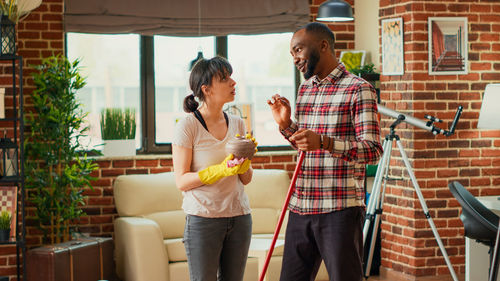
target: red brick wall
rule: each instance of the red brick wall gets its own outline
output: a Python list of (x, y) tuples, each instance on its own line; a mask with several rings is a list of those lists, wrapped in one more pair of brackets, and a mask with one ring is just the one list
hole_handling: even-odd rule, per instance
[[(415, 174), (432, 217), (457, 273), (465, 273), (465, 255), (463, 225), (459, 218), (460, 207), (449, 191), (447, 186), (450, 181), (458, 180), (476, 196), (500, 194), (500, 131), (477, 130), (477, 120), (485, 85), (500, 82), (500, 15), (500, 3), (496, 1), (402, 1), (380, 0), (380, 19), (402, 17), (404, 22), (405, 74), (398, 76), (381, 76), (382, 103), (388, 107), (422, 119), (426, 113), (448, 121), (438, 125), (447, 129), (459, 104), (464, 110), (455, 135), (449, 137), (435, 136), (421, 129), (406, 125), (400, 125), (397, 131), (413, 166)], [(403, 180), (389, 185), (385, 199), (382, 229), (382, 266), (413, 276), (434, 275), (450, 275), (409, 178), (396, 147), (391, 162), (391, 175), (402, 176)], [(469, 71), (467, 75), (428, 75), (428, 32), (427, 19), (431, 17), (468, 17)], [(387, 128), (395, 119), (383, 118), (383, 128)]]

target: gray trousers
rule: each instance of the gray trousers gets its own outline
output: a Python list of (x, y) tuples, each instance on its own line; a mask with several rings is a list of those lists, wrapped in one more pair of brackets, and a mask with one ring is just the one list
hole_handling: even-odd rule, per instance
[(241, 216), (222, 218), (207, 218), (191, 215), (187, 215), (184, 233), (184, 243), (186, 251), (191, 281), (236, 281), (243, 280), (244, 271), (246, 264), (251, 237), (252, 223), (251, 214)]

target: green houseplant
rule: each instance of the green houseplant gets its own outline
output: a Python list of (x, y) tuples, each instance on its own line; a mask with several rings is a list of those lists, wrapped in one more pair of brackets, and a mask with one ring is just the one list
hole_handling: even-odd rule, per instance
[(350, 72), (364, 79), (369, 82), (376, 88), (378, 88), (377, 83), (380, 79), (380, 75), (376, 70), (373, 63), (368, 63), (370, 64), (364, 64), (366, 65), (356, 67), (350, 70)]
[(70, 62), (66, 57), (59, 55), (43, 59), (41, 65), (34, 66), (37, 71), (32, 74), (36, 89), (32, 92), (33, 109), (26, 117), (26, 124), (30, 131), (25, 140), (26, 176), (25, 182), (28, 195), (28, 199), (34, 207), (32, 218), (43, 232), (45, 241), (52, 244), (70, 240), (71, 234), (74, 230), (72, 226), (84, 213), (81, 208), (84, 204), (83, 189), (92, 187), (89, 182), (94, 179), (90, 174), (99, 167), (83, 153), (80, 139), (85, 136), (89, 128), (84, 121), (86, 114), (82, 110), (75, 93), (85, 85), (84, 78), (80, 76), (78, 67), (79, 61)]
[(103, 156), (128, 156), (135, 155), (136, 150), (135, 143), (136, 127), (135, 110), (131, 108), (119, 109), (121, 108), (107, 108), (102, 110), (100, 119), (101, 133), (101, 137), (104, 141)]
[(7, 241), (10, 237), (11, 223), (11, 219), (12, 217), (10, 212), (5, 210), (4, 210), (0, 212), (0, 241)]

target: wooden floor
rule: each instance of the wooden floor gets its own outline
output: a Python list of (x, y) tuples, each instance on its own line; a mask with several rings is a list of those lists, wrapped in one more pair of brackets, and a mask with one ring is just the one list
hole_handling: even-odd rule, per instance
[[(421, 277), (407, 276), (400, 274), (396, 274), (385, 272), (381, 272), (381, 275), (377, 276), (371, 276), (365, 281), (453, 281), (453, 279), (451, 275), (447, 276), (429, 276)], [(463, 275), (459, 275), (457, 276), (460, 281), (464, 281), (465, 280), (465, 276)]]

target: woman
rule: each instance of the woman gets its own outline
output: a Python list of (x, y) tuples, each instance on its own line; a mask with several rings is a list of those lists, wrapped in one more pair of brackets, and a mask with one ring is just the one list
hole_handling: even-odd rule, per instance
[[(173, 144), (173, 163), (177, 187), (184, 192), (183, 209), (187, 213), (184, 240), (187, 255), (191, 281), (206, 280), (242, 280), (250, 242), (252, 225), (249, 202), (244, 190), (244, 185), (249, 183), (253, 173), (249, 160), (228, 169), (227, 161), (232, 160), (233, 155), (225, 155), (225, 144), (237, 134), (243, 135), (246, 131), (243, 120), (222, 111), (224, 104), (234, 100), (236, 82), (231, 78), (232, 68), (225, 58), (215, 57), (209, 60), (201, 59), (193, 68), (189, 79), (190, 87), (193, 93), (184, 99), (184, 111), (191, 113), (177, 123)], [(201, 101), (201, 108), (195, 99)]]

